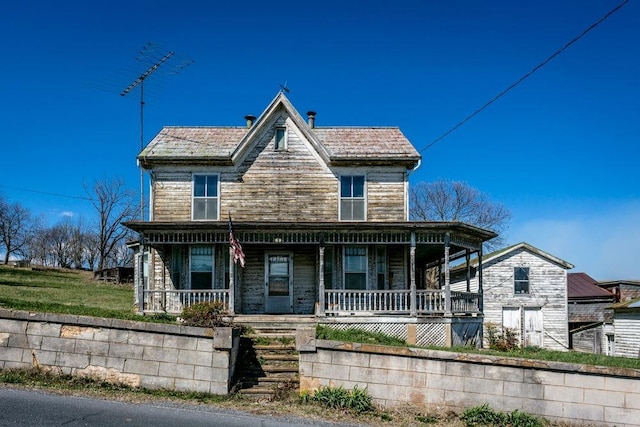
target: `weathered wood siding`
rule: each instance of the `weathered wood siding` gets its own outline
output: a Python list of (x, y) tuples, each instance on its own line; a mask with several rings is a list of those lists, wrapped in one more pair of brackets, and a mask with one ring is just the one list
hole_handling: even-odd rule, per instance
[[(518, 308), (522, 310), (540, 308), (542, 312), (543, 324), (543, 348), (558, 350), (566, 350), (568, 346), (568, 331), (567, 276), (566, 269), (525, 249), (520, 249), (506, 254), (483, 264), (484, 316), (485, 325), (490, 322), (502, 326), (502, 316), (503, 308)], [(514, 294), (514, 267), (529, 267), (529, 294)], [(466, 282), (464, 278), (450, 285), (453, 290), (466, 291)], [(477, 274), (471, 281), (471, 290), (475, 292), (478, 288)], [(487, 333), (485, 327), (485, 338)]]
[(363, 167), (333, 170), (328, 167), (308, 141), (304, 139), (291, 120), (280, 117), (276, 124), (287, 126), (287, 150), (274, 150), (275, 121), (263, 134), (258, 137), (239, 167), (158, 167), (154, 170), (152, 183), (153, 199), (152, 208), (154, 221), (187, 221), (191, 220), (192, 188), (192, 174), (197, 173), (220, 174), (220, 217), (224, 218), (227, 212), (231, 212), (235, 221), (308, 221), (329, 222), (338, 220), (339, 192), (339, 177), (341, 173), (367, 175), (367, 221), (406, 221), (405, 175), (400, 168), (383, 168)]
[(634, 358), (640, 358), (640, 310), (636, 309), (632, 311), (616, 311), (614, 317), (614, 328), (615, 356), (629, 357)]

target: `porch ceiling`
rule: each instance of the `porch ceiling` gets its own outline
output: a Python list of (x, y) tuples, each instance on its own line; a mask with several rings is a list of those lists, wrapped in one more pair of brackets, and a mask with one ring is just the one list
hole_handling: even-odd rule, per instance
[[(453, 251), (467, 249), (476, 250), (480, 248), (483, 242), (496, 236), (495, 232), (458, 222), (334, 222), (328, 223), (306, 222), (233, 222), (234, 234), (243, 245), (258, 244), (270, 245), (275, 244), (328, 244), (384, 244), (411, 245), (412, 236), (415, 232), (415, 244), (423, 256), (431, 257), (431, 245), (434, 253), (440, 253), (437, 248), (444, 245), (446, 233), (450, 235), (450, 245)], [(228, 242), (229, 232), (228, 221), (184, 222), (132, 221), (123, 224), (141, 234), (141, 243), (149, 245), (223, 243)]]

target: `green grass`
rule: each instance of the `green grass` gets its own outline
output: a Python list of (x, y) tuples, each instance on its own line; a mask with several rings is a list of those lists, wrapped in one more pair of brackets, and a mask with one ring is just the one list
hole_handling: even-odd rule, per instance
[(117, 285), (94, 281), (90, 272), (66, 270), (35, 270), (10, 267), (2, 265), (0, 269), (0, 307), (30, 311), (80, 315), (111, 318), (143, 320), (133, 312), (133, 285)]

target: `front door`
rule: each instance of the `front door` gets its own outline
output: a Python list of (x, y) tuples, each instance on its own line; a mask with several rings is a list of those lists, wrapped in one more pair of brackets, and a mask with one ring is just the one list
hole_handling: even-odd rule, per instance
[(265, 312), (273, 314), (278, 313), (293, 313), (293, 257), (291, 253), (267, 253), (265, 257)]

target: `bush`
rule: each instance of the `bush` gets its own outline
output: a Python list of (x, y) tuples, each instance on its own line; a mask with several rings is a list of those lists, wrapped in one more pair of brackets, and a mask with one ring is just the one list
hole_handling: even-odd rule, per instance
[(184, 325), (188, 326), (203, 327), (210, 328), (231, 326), (232, 322), (228, 319), (229, 313), (225, 304), (216, 300), (215, 302), (204, 302), (196, 303), (183, 309), (181, 316)]
[(542, 427), (544, 424), (540, 419), (524, 412), (515, 410), (510, 413), (497, 412), (492, 409), (486, 404), (465, 409), (461, 419), (468, 426), (485, 426), (508, 427)]
[(498, 326), (494, 323), (486, 323), (487, 339), (490, 349), (500, 351), (512, 351), (518, 347), (518, 335), (517, 331), (511, 328), (502, 327), (500, 332)]

